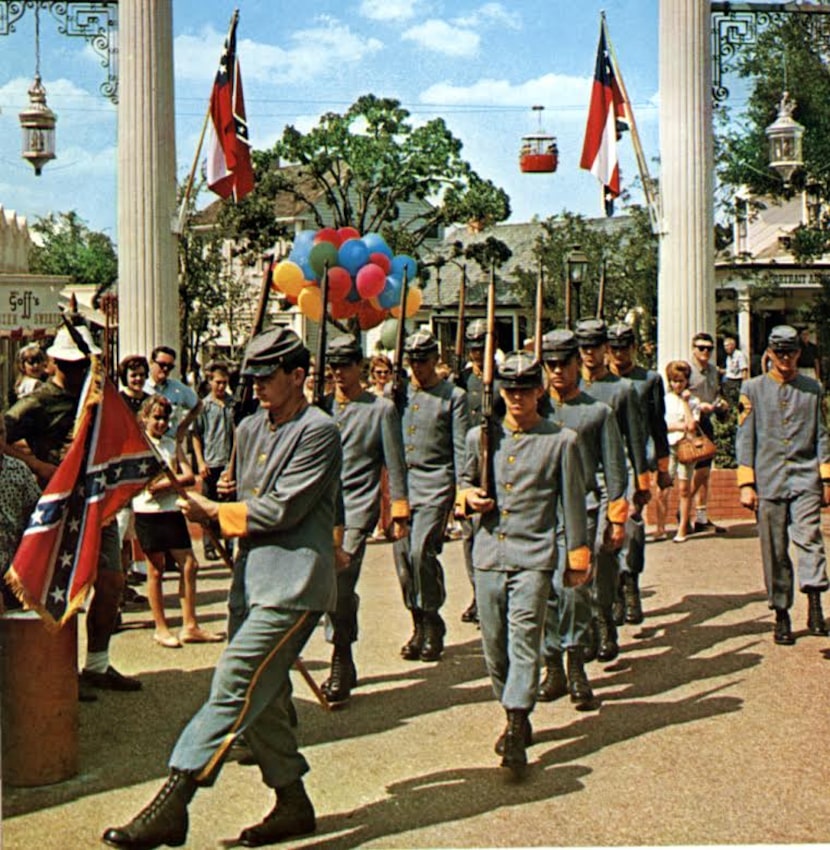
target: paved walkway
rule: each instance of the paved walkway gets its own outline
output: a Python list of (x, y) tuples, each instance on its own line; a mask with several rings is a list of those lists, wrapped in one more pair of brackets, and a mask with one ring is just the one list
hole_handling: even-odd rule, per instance
[[(594, 713), (576, 713), (566, 700), (539, 705), (533, 716), (535, 736), (528, 777), (518, 784), (501, 770), (491, 747), (504, 722), (486, 677), (476, 628), (458, 620), (470, 597), (458, 542), (446, 547), (448, 647), (440, 665), (401, 661), (398, 649), (409, 633), (387, 544), (369, 547), (361, 583), (361, 639), (355, 652), (361, 683), (347, 709), (323, 712), (298, 676), (295, 683), (302, 746), (312, 768), (306, 782), (318, 813), (318, 834), (290, 846), (310, 848), (433, 848), (830, 842), (828, 703), (830, 695), (830, 639), (805, 636), (806, 604), (799, 596), (793, 615), (799, 641), (793, 648), (776, 647), (771, 640), (772, 616), (765, 604), (753, 525), (735, 524), (727, 536), (650, 544), (643, 586), (647, 619), (641, 627), (624, 627), (621, 657), (611, 665), (590, 664), (589, 672), (602, 706)], [(149, 800), (166, 774), (166, 757), (179, 730), (203, 699), (220, 646), (190, 646), (172, 652), (152, 644), (148, 615), (132, 613), (112, 649), (116, 667), (141, 676), (145, 688), (139, 695), (104, 693), (96, 704), (81, 704), (81, 775), (68, 782), (39, 789), (4, 789), (4, 848), (94, 848), (104, 827), (124, 822)], [(192, 805), (188, 848), (214, 848), (234, 839), (242, 827), (258, 821), (273, 803), (255, 768), (229, 763), (214, 788), (199, 792)], [(212, 564), (199, 581), (205, 626), (221, 629), (227, 572)], [(324, 678), (329, 653), (318, 628), (304, 657), (319, 681)]]

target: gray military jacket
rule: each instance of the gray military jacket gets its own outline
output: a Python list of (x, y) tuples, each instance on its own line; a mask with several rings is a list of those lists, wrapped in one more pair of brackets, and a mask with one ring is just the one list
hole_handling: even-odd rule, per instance
[(744, 381), (740, 390), (739, 424), (736, 436), (736, 459), (739, 465), (737, 474), (739, 487), (749, 483), (755, 487), (761, 499), (789, 499), (807, 491), (819, 492), (823, 481), (830, 481), (830, 446), (822, 412), (822, 388), (817, 381), (799, 374), (791, 382), (782, 382), (769, 373)]
[(317, 611), (333, 610), (336, 600), (333, 533), (340, 502), (341, 447), (338, 430), (331, 417), (316, 407), (308, 406), (290, 420), (273, 429), (265, 410), (259, 410), (241, 422), (237, 431), (237, 502), (219, 504), (220, 527), (224, 536), (240, 536), (240, 553), (236, 568), (245, 574), (235, 577), (235, 584), (243, 583), (248, 604)]
[[(574, 568), (587, 569), (591, 554), (587, 546), (586, 488), (576, 433), (543, 418), (529, 431), (513, 431), (503, 422), (494, 427), (492, 451), (496, 508), (481, 515), (473, 546), (473, 563), (477, 570), (554, 570), (557, 566), (556, 530), (558, 511), (562, 509), (569, 560)], [(467, 452), (458, 504), (466, 504), (465, 489), (479, 486), (480, 478), (480, 426), (471, 429), (467, 437)]]

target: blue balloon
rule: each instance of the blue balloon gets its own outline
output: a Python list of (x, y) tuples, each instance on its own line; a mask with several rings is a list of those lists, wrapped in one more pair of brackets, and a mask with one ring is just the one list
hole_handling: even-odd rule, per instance
[(408, 282), (412, 282), (417, 277), (417, 262), (411, 257), (407, 255), (397, 255), (392, 258), (391, 270), (391, 274), (398, 277), (402, 277), (405, 268), (407, 271)]
[(338, 265), (344, 268), (354, 277), (360, 269), (368, 262), (370, 253), (367, 247), (361, 239), (349, 239), (340, 246), (338, 253)]
[(386, 277), (386, 283), (384, 288), (381, 293), (377, 296), (377, 300), (380, 306), (386, 309), (399, 305), (401, 296), (402, 284), (402, 280), (391, 275)]
[(382, 253), (392, 259), (393, 253), (387, 244), (384, 238), (379, 234), (374, 232), (370, 232), (362, 237), (363, 242), (371, 253)]
[(312, 281), (316, 279), (316, 275), (314, 271), (311, 266), (308, 256), (307, 256), (301, 260), (303, 261), (296, 263), (299, 265), (303, 272), (305, 280)]
[(304, 250), (306, 254), (309, 252), (313, 244), (313, 240), (315, 235), (315, 231), (309, 230), (302, 230), (295, 234), (293, 245), (293, 250)]

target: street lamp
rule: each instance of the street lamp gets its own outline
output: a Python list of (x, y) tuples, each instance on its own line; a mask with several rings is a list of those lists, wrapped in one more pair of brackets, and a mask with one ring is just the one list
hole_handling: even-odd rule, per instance
[(566, 308), (566, 326), (570, 328), (571, 320), (571, 291), (574, 291), (576, 298), (576, 314), (577, 321), (581, 314), (581, 286), (587, 276), (588, 258), (579, 245), (574, 245), (566, 257), (566, 290), (565, 294)]
[(55, 158), (55, 126), (57, 118), (55, 114), (46, 104), (46, 91), (42, 84), (40, 73), (40, 47), (39, 6), (35, 4), (35, 44), (36, 64), (34, 82), (28, 91), (30, 103), (29, 108), (18, 113), (22, 132), (22, 157), (31, 163), (38, 177), (41, 173), (43, 165)]
[(788, 92), (784, 91), (779, 106), (779, 111), (776, 120), (766, 128), (765, 132), (769, 141), (769, 165), (782, 177), (785, 187), (789, 186), (792, 174), (803, 165), (802, 143), (805, 127), (793, 119), (792, 114), (796, 106), (795, 101), (791, 99)]

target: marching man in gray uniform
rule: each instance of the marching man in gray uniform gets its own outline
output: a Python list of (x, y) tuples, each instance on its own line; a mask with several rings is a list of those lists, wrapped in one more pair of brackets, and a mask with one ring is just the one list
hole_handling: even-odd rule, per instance
[(343, 449), (342, 470), (342, 488), (345, 514), (344, 551), (349, 557), (349, 565), (337, 574), (337, 608), (328, 618), (327, 638), (334, 644), (330, 675), (320, 688), (328, 702), (339, 705), (347, 701), (357, 679), (351, 648), (358, 636), (358, 596), (355, 591), (360, 574), (367, 538), (376, 527), (380, 510), (380, 479), (383, 466), (388, 469), (392, 520), (391, 534), (393, 541), (408, 535), (409, 507), (400, 420), (393, 401), (367, 392), (360, 383), (363, 354), (359, 341), (350, 335), (340, 335), (331, 340), (327, 347), (326, 362), (333, 370), (336, 392), (327, 401), (340, 434)]
[[(580, 370), (579, 347), (574, 333), (566, 329), (557, 329), (543, 336), (543, 357), (548, 375), (549, 393), (542, 406), (542, 414), (558, 426), (570, 428), (577, 434), (587, 493), (586, 500), (589, 545), (597, 558), (603, 550), (613, 552), (622, 547), (628, 510), (626, 461), (622, 438), (612, 408), (581, 390), (578, 385)], [(584, 668), (585, 653), (589, 648), (589, 637), (592, 614), (591, 589), (589, 584), (567, 587), (563, 581), (563, 570), (557, 569), (554, 574), (544, 633), (544, 657), (546, 674), (537, 694), (539, 701), (553, 701), (568, 693), (577, 710), (588, 710), (594, 707), (594, 696)], [(560, 521), (558, 532), (560, 562), (565, 558), (565, 532)], [(567, 676), (563, 665), (563, 649), (567, 657)]]
[[(637, 394), (629, 380), (612, 374), (606, 364), (608, 349), (608, 336), (606, 324), (598, 319), (586, 319), (576, 323), (575, 334), (579, 345), (582, 364), (580, 382), (581, 389), (592, 397), (604, 402), (614, 410), (624, 442), (633, 477), (631, 501), (638, 512), (649, 502), (651, 477), (647, 469), (645, 448), (646, 442), (644, 419)], [(613, 605), (616, 594), (620, 554), (603, 548), (597, 558), (594, 602), (599, 630), (599, 646), (596, 657), (602, 661), (610, 661), (617, 657), (619, 650), (616, 625), (613, 616)]]
[(558, 565), (566, 573), (566, 584), (586, 581), (591, 561), (586, 528), (585, 487), (576, 433), (545, 420), (536, 408), (544, 393), (541, 365), (525, 352), (514, 352), (506, 357), (498, 370), (506, 412), (504, 419), (492, 427), (490, 453), (492, 460), (492, 494), (481, 488), (481, 425), (468, 433), (466, 462), (458, 498), (458, 510), (481, 514), (475, 533), (473, 554), (481, 631), (485, 658), (495, 694), (507, 713), (507, 726), (495, 745), (504, 767), (520, 772), (527, 763), (526, 747), (530, 745), (532, 734), (529, 718), (536, 700), (540, 663), (540, 648), (553, 572), (557, 568), (557, 544), (554, 532), (561, 515), (567, 539), (567, 563)]
[[(189, 520), (204, 523), (218, 521), (223, 535), (241, 538), (229, 598), (229, 642), (216, 667), (208, 699), (181, 734), (170, 757), (170, 777), (151, 803), (125, 826), (107, 829), (102, 839), (112, 847), (150, 849), (161, 845), (180, 846), (185, 844), (188, 826), (187, 806), (199, 787), (212, 785), (235, 738), (243, 733), (258, 763), (265, 784), (276, 790), (277, 804), (261, 823), (243, 830), (235, 843), (252, 848), (315, 831), (315, 812), (300, 779), (309, 767), (297, 747), (289, 672), (323, 612), (334, 609), (336, 598), (335, 560), (345, 560), (335, 547), (335, 520), (342, 511), (340, 484), (341, 451), (338, 429), (331, 417), (307, 403), (303, 391), (311, 356), (295, 333), (282, 327), (257, 335), (248, 346), (241, 375), (253, 377), (260, 408), (241, 422), (237, 432), (236, 501), (218, 503), (192, 493), (180, 503)], [(234, 482), (222, 479), (219, 492), (231, 492)]]
[(800, 590), (808, 596), (808, 630), (810, 634), (827, 636), (828, 632), (823, 615), (820, 596), (828, 587), (825, 553), (820, 521), (820, 507), (830, 505), (830, 444), (824, 422), (821, 385), (816, 381), (798, 373), (799, 350), (798, 332), (790, 326), (776, 326), (770, 334), (765, 355), (772, 364), (767, 373), (744, 382), (741, 388), (736, 450), (741, 505), (757, 512), (765, 581), (769, 603), (776, 616), (774, 642), (788, 646), (795, 642), (788, 613), (794, 602), (793, 565), (789, 555), (790, 541), (798, 552), (798, 581)]
[(465, 439), (469, 424), (465, 392), (439, 376), (436, 370), (438, 359), (438, 342), (429, 331), (418, 331), (406, 338), (405, 349), (411, 372), (411, 380), (407, 385), (402, 420), (403, 436), (411, 517), (410, 535), (395, 542), (393, 548), (395, 563), (406, 607), (411, 611), (414, 625), (413, 634), (401, 650), (401, 656), (407, 660), (438, 661), (443, 651), (445, 626), (439, 612), (446, 598), (443, 569), (439, 557), (442, 550), (447, 519), (455, 499), (456, 481), (463, 468)]
[[(665, 394), (663, 382), (658, 373), (635, 363), (636, 339), (632, 326), (624, 323), (617, 323), (608, 328), (610, 363), (612, 373), (630, 380), (639, 398), (646, 439), (646, 461), (649, 472), (656, 474), (657, 484), (661, 490), (671, 486), (672, 481), (668, 471), (670, 454), (665, 413)], [(629, 513), (626, 525), (626, 541), (621, 552), (618, 592), (614, 607), (616, 624), (640, 624), (644, 620), (639, 587), (639, 578), (645, 568), (645, 523), (640, 509)]]

